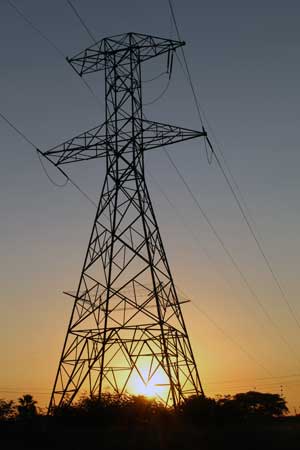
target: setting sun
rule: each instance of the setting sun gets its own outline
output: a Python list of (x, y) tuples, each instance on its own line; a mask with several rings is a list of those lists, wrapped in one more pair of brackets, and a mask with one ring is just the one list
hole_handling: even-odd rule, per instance
[(149, 371), (145, 368), (137, 371), (132, 375), (130, 383), (128, 383), (128, 389), (132, 394), (136, 395), (140, 395), (151, 398), (156, 398), (165, 401), (168, 394), (169, 389), (169, 385), (168, 380), (166, 375), (162, 369), (158, 370), (151, 376), (149, 376)]

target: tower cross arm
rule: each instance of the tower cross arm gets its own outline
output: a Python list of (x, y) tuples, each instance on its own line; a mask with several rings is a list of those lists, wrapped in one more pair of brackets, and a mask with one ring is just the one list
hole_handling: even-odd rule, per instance
[(67, 61), (80, 76), (99, 71), (104, 70), (107, 64), (115, 64), (112, 58), (116, 58), (124, 65), (129, 64), (129, 58), (126, 63), (126, 57), (131, 50), (139, 54), (139, 61), (143, 62), (157, 56), (174, 51), (185, 44), (184, 42), (173, 40), (137, 33), (128, 33), (106, 38), (87, 48), (71, 58), (67, 58)]
[(200, 137), (205, 137), (208, 135), (204, 129), (201, 131), (197, 131), (189, 129), (171, 125), (163, 123), (155, 122), (147, 120), (142, 120), (143, 136), (143, 146), (144, 150), (154, 149), (159, 147)]
[(52, 148), (45, 152), (42, 152), (44, 156), (57, 166), (70, 163), (89, 160), (106, 156), (107, 150), (110, 145), (110, 139), (106, 136), (105, 129), (105, 123), (78, 135), (66, 141), (59, 145)]

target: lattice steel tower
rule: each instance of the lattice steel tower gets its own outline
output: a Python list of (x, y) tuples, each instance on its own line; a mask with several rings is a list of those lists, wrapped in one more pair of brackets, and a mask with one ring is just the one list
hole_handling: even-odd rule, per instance
[(206, 135), (205, 131), (200, 132), (148, 120), (143, 116), (141, 68), (142, 62), (166, 53), (170, 69), (174, 51), (185, 43), (134, 33), (128, 33), (104, 39), (68, 60), (71, 65), (80, 76), (104, 70), (105, 76), (105, 91), (106, 119), (102, 125), (81, 134), (42, 154), (58, 167), (70, 163), (105, 157), (106, 163), (106, 174), (83, 266), (77, 291), (50, 403), (50, 412), (54, 406), (71, 403), (80, 392), (84, 391), (93, 396), (99, 396), (108, 389), (120, 394), (131, 391), (137, 383), (147, 391), (148, 386), (169, 405), (176, 406), (188, 396), (203, 393), (192, 350), (175, 287), (145, 180), (144, 161), (145, 152), (151, 149)]

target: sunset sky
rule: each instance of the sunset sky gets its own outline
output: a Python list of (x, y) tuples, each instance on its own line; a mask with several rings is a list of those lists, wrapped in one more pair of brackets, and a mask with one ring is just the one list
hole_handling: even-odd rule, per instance
[[(180, 298), (192, 300), (183, 309), (204, 390), (207, 395), (229, 394), (253, 389), (281, 393), (287, 398), (291, 412), (300, 411), (300, 331), (299, 278), (300, 256), (300, 153), (299, 149), (300, 105), (299, 97), (300, 57), (299, 1), (293, 0), (213, 1), (191, 0), (174, 0), (174, 8), (199, 101), (214, 135), (207, 128), (212, 141), (216, 143), (215, 135), (247, 205), (247, 213), (286, 296), (285, 301), (253, 239), (217, 165), (208, 163), (202, 139), (170, 147), (169, 152), (194, 194), (249, 283), (249, 289), (204, 220), (190, 195), (161, 148), (146, 154), (147, 179), (165, 246)], [(0, 398), (14, 398), (30, 392), (44, 407), (49, 399), (72, 306), (71, 300), (61, 292), (76, 290), (95, 211), (94, 207), (70, 184), (63, 188), (54, 187), (45, 176), (34, 150), (4, 122), (0, 120), (1, 142), (0, 185), (1, 298), (0, 321)], [(104, 121), (104, 106), (99, 104), (57, 51), (30, 26), (5, 0), (0, 5), (1, 68), (0, 73), (0, 113), (4, 114), (42, 151)], [(167, 1), (73, 0), (74, 4), (97, 39), (131, 31), (175, 39)], [(65, 1), (14, 0), (16, 4), (29, 20), (49, 38), (65, 56), (72, 56), (92, 44), (89, 36)], [(201, 130), (191, 91), (179, 64), (175, 58), (170, 87), (160, 100), (144, 108), (149, 119)], [(104, 160), (69, 167), (67, 171), (93, 200), (97, 201), (104, 177)], [(143, 85), (144, 103), (152, 102), (166, 88), (167, 76)], [(165, 59), (158, 59), (144, 68), (144, 80), (150, 79), (166, 69)], [(104, 76), (100, 72), (89, 79), (99, 98), (104, 99)], [(64, 181), (60, 174), (49, 168), (51, 176), (59, 183)], [(293, 318), (286, 301), (294, 312)]]

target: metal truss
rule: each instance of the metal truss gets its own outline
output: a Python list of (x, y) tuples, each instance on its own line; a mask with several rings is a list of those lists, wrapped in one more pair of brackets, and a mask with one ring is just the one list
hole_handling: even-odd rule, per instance
[(143, 116), (142, 105), (141, 63), (166, 52), (169, 62), (174, 51), (185, 43), (139, 34), (130, 33), (104, 39), (68, 61), (80, 75), (101, 70), (105, 71), (105, 90), (106, 118), (103, 124), (79, 135), (42, 154), (58, 167), (64, 164), (106, 157), (106, 174), (77, 290), (73, 295), (74, 303), (50, 402), (49, 411), (58, 406), (71, 404), (82, 392), (98, 397), (107, 390), (120, 394), (137, 391), (135, 385), (152, 386), (152, 392), (168, 405), (178, 406), (186, 397), (203, 392), (179, 301), (145, 180), (144, 165), (144, 151), (206, 135), (204, 131), (200, 132), (147, 120)]

